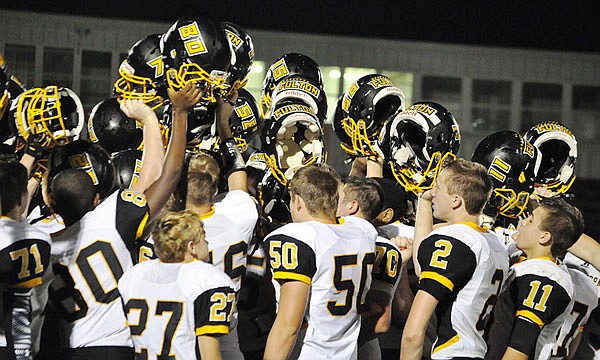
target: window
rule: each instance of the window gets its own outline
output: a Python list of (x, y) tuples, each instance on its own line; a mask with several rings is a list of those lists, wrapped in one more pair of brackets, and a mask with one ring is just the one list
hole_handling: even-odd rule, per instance
[(413, 100), (413, 79), (414, 77), (412, 73), (406, 73), (394, 71), (389, 71), (385, 70), (381, 72), (384, 76), (388, 76), (395, 85), (402, 90), (405, 96), (407, 106), (411, 104)]
[(595, 139), (600, 133), (600, 87), (586, 86), (574, 86), (572, 102), (573, 106), (573, 119), (571, 129), (578, 139)]
[(258, 103), (258, 101), (262, 91), (262, 86), (266, 71), (265, 64), (263, 61), (254, 61), (251, 70), (247, 76), (248, 81), (244, 88), (251, 93), (256, 99)]
[(27, 87), (34, 87), (35, 63), (35, 47), (33, 46), (16, 45), (6, 44), (5, 47), (5, 51), (4, 55), (8, 73), (13, 75)]
[(525, 132), (532, 126), (543, 121), (553, 120), (560, 121), (562, 106), (562, 86), (558, 84), (524, 83), (523, 86), (521, 130)]
[(373, 74), (377, 73), (376, 69), (364, 68), (360, 68), (348, 67), (344, 68), (343, 75), (343, 87), (342, 91), (346, 91), (351, 85), (354, 81), (360, 79), (363, 75)]
[(342, 92), (340, 88), (341, 68), (334, 66), (322, 66), (320, 67), (323, 77), (324, 87), (325, 93), (327, 97), (327, 117), (326, 119), (327, 123), (331, 123), (337, 102), (338, 99)]
[(460, 78), (424, 76), (422, 82), (422, 88), (423, 100), (427, 100), (436, 102), (444, 106), (453, 114), (455, 118), (460, 119), (462, 114), (461, 107), (461, 94), (462, 86)]
[(73, 84), (73, 49), (67, 49), (44, 47), (43, 63), (42, 86), (53, 85), (72, 88)]
[(472, 118), (471, 129), (478, 131), (496, 131), (506, 129), (510, 127), (511, 92), (511, 83), (507, 81), (481, 80), (473, 80), (472, 95)]
[(90, 110), (94, 105), (100, 101), (110, 97), (112, 88), (111, 73), (111, 53), (91, 51), (82, 51), (81, 83), (80, 98), (85, 109)]

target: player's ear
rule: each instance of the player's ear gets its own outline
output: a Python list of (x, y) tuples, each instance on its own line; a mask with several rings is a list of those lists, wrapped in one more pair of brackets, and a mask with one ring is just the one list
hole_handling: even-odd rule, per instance
[(96, 193), (94, 197), (93, 204), (94, 208), (100, 204), (100, 194), (98, 193)]
[(543, 231), (538, 241), (540, 245), (545, 246), (550, 246), (552, 243), (552, 237), (551, 233), (547, 231)]
[(464, 200), (458, 195), (453, 195), (452, 201), (452, 205), (453, 209), (456, 209), (460, 207), (464, 202)]

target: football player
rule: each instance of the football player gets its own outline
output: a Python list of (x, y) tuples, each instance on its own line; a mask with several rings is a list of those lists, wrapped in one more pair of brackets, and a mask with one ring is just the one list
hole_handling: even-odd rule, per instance
[(158, 214), (177, 184), (183, 163), (185, 148), (186, 118), (188, 110), (201, 99), (202, 93), (193, 84), (189, 84), (179, 91), (169, 90), (169, 96), (174, 107), (174, 119), (173, 130), (161, 175), (144, 193), (137, 193), (130, 190), (117, 190), (98, 205), (99, 196), (94, 188), (90, 177), (83, 170), (69, 169), (60, 172), (51, 179), (50, 188), (51, 206), (65, 221), (66, 229), (54, 237), (54, 252), (57, 264), (54, 268), (55, 278), (50, 289), (50, 297), (56, 310), (61, 315), (68, 338), (63, 359), (94, 359), (98, 358), (131, 359), (133, 352), (131, 338), (121, 306), (117, 283), (122, 274), (132, 266), (132, 257), (129, 250), (148, 222)]
[[(367, 294), (366, 301), (367, 308), (361, 315), (361, 330), (359, 336), (359, 346), (358, 359), (376, 359), (382, 357), (376, 333), (385, 333), (389, 328), (391, 317), (391, 302), (399, 282), (401, 270), (401, 265), (406, 263), (412, 256), (412, 247), (408, 246), (401, 249), (393, 242), (379, 235), (376, 241), (376, 259), (372, 273), (371, 288)], [(375, 180), (351, 176), (345, 180), (340, 196), (337, 214), (339, 216), (356, 216), (371, 222), (380, 215), (383, 202), (383, 191)]]
[(490, 334), (490, 339), (494, 339), (499, 345), (491, 345), (487, 358), (518, 359), (549, 359), (557, 339), (557, 334), (567, 316), (573, 309), (573, 294), (574, 290), (569, 271), (556, 260), (562, 258), (568, 249), (582, 233), (584, 225), (581, 213), (562, 198), (543, 199), (539, 206), (525, 219), (520, 222), (516, 231), (512, 236), (518, 248), (526, 254), (527, 259), (512, 266), (509, 278), (504, 291), (498, 301), (498, 310), (506, 306), (514, 314), (512, 324), (500, 327), (498, 322), (493, 325)]
[(169, 212), (160, 219), (153, 231), (154, 249), (159, 258), (140, 263), (124, 273), (119, 281), (118, 288), (123, 300), (124, 308), (127, 314), (127, 323), (131, 332), (136, 351), (136, 358), (152, 359), (175, 358), (182, 360), (198, 359), (196, 355), (198, 349), (202, 359), (221, 359), (218, 336), (227, 334), (234, 317), (236, 296), (233, 283), (229, 277), (218, 269), (207, 263), (209, 253), (200, 216), (189, 210), (179, 212)]
[(4, 309), (1, 316), (1, 320), (4, 325), (0, 330), (0, 358), (21, 359), (31, 359), (34, 354), (34, 348), (32, 334), (32, 308), (31, 289), (42, 284), (42, 278), (49, 265), (51, 240), (47, 234), (29, 225), (24, 219), (28, 199), (27, 188), (27, 171), (24, 166), (16, 162), (10, 162), (0, 161), (0, 192), (2, 215), (0, 219), (0, 261), (3, 265), (0, 271), (0, 296)]
[[(420, 277), (419, 289), (416, 294), (403, 332), (400, 359), (421, 359), (426, 328), (435, 310), (437, 314), (437, 337), (432, 350), (431, 359), (444, 359), (456, 357), (483, 358), (487, 349), (484, 339), (484, 330), (501, 285), (508, 273), (508, 257), (504, 248), (493, 234), (478, 225), (480, 215), (492, 189), (492, 184), (483, 166), (461, 159), (445, 162), (431, 189), (421, 195), (418, 204), (415, 228), (415, 247), (420, 247), (416, 252), (415, 270)], [(449, 224), (433, 230), (433, 217), (444, 221)]]
[[(289, 183), (290, 209), (293, 222), (270, 233), (265, 240), (269, 250), (268, 255), (274, 278), (278, 283), (278, 310), (275, 322), (269, 334), (265, 351), (265, 359), (287, 359), (294, 347), (293, 358), (306, 359), (326, 358), (339, 359), (357, 359), (357, 341), (360, 329), (360, 319), (359, 310), (369, 289), (372, 268), (376, 258), (375, 251), (376, 230), (368, 221), (355, 217), (336, 218), (340, 184), (339, 176), (327, 166), (309, 165), (298, 170)], [(296, 342), (296, 338), (301, 327), (303, 328)]]

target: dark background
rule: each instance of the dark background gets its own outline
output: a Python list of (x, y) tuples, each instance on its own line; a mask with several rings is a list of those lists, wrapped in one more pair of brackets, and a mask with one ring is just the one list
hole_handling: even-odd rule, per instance
[(504, 1), (482, 0), (477, 1), (389, 0), (336, 0), (293, 1), (285, 0), (211, 0), (135, 0), (107, 1), (89, 0), (0, 0), (0, 7), (9, 9), (155, 21), (173, 22), (183, 15), (205, 15), (217, 21), (230, 21), (247, 28), (254, 29), (395, 39), (464, 44), (590, 52), (600, 52), (600, 33), (599, 29), (600, 1)]

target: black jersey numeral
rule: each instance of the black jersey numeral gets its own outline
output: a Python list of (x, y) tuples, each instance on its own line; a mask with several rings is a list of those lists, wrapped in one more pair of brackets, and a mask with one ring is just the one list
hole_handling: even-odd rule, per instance
[[(571, 314), (578, 314), (570, 329), (560, 344), (557, 343), (558, 346), (554, 349), (552, 356), (561, 358), (568, 356), (568, 347), (572, 341), (575, 337), (575, 334), (580, 325), (588, 310), (588, 305), (575, 301), (573, 307)], [(559, 331), (557, 335), (557, 340), (560, 335), (563, 331)]]
[[(338, 316), (344, 316), (351, 310), (353, 303), (353, 297), (356, 287), (352, 279), (343, 279), (343, 273), (344, 267), (358, 266), (358, 254), (351, 254), (349, 255), (342, 255), (334, 256), (334, 267), (333, 281), (335, 288), (338, 292), (345, 292), (345, 298), (343, 304), (338, 304), (338, 300), (331, 300), (327, 302), (327, 308), (331, 315)], [(375, 262), (375, 253), (369, 252), (364, 255), (361, 264), (361, 274), (356, 303), (357, 308), (364, 303), (363, 294), (365, 287), (370, 276), (369, 266), (372, 268)]]
[(502, 269), (496, 269), (492, 278), (491, 283), (493, 285), (497, 284), (497, 288), (495, 293), (489, 296), (484, 305), (481, 313), (476, 324), (476, 329), (479, 331), (484, 331), (484, 339), (487, 339), (487, 335), (491, 324), (491, 321), (490, 321), (493, 309), (496, 303), (501, 289), (503, 278), (503, 273)]

